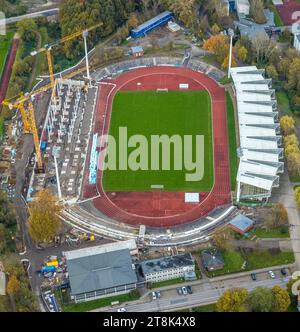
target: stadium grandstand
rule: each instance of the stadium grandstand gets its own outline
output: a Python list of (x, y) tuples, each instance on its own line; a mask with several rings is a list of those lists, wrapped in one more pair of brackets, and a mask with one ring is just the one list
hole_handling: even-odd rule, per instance
[(271, 196), (272, 188), (279, 186), (279, 174), (284, 172), (283, 154), (283, 150), (280, 146), (282, 142), (278, 120), (277, 104), (275, 96), (275, 90), (271, 88), (272, 80), (264, 78), (264, 69), (258, 69), (254, 66), (247, 66), (245, 67), (236, 67), (231, 69), (231, 76), (233, 80), (236, 93), (238, 114), (240, 145), (238, 152), (240, 160), (237, 176), (237, 203), (242, 199), (266, 200)]
[(137, 27), (131, 31), (131, 37), (134, 38), (139, 38), (144, 36), (151, 31), (164, 25), (174, 18), (174, 14), (172, 12), (166, 11), (149, 20)]

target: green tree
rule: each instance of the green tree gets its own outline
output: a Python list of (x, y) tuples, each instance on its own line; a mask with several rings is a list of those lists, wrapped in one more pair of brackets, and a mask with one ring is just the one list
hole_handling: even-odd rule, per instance
[(273, 306), (274, 300), (274, 298), (272, 290), (264, 287), (258, 287), (255, 289), (249, 294), (248, 301), (249, 306), (253, 312), (270, 312)]
[(272, 311), (279, 312), (286, 312), (291, 303), (290, 297), (288, 292), (287, 290), (280, 287), (280, 286), (277, 285), (272, 288), (272, 289), (274, 300)]
[(216, 304), (216, 311), (221, 312), (243, 312), (247, 311), (246, 301), (248, 296), (248, 292), (247, 289), (241, 288), (236, 288), (234, 289), (230, 289), (225, 291), (221, 297), (218, 300)]
[(60, 223), (59, 214), (61, 210), (62, 206), (58, 202), (55, 196), (48, 189), (44, 189), (38, 193), (35, 199), (29, 206), (29, 214), (28, 227), (29, 233), (33, 240), (37, 242), (50, 242), (58, 234), (60, 227)]
[(25, 19), (23, 20), (18, 22), (17, 25), (18, 32), (20, 36), (24, 41), (29, 42), (36, 41), (37, 37), (36, 30), (37, 32), (37, 26), (34, 20), (32, 19)]

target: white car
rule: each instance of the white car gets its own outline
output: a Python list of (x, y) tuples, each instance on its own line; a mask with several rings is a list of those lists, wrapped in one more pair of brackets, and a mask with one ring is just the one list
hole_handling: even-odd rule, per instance
[(184, 285), (182, 288), (183, 295), (187, 295), (188, 294), (187, 289)]
[(269, 271), (268, 273), (271, 278), (274, 279), (275, 279), (275, 275), (273, 271)]
[(123, 308), (120, 308), (116, 311), (119, 312), (126, 312), (126, 310), (123, 306)]
[(154, 292), (152, 292), (152, 299), (155, 300), (157, 299), (156, 293)]

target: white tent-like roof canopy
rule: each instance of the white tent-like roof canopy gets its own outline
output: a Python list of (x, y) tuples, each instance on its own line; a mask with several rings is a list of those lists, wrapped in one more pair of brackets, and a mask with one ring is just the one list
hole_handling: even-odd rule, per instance
[[(279, 183), (279, 174), (283, 172), (284, 166), (281, 160), (283, 157), (283, 151), (279, 146), (282, 140), (280, 134), (280, 125), (276, 122), (278, 117), (276, 109), (277, 105), (275, 97), (275, 91), (271, 87), (271, 80), (264, 78), (264, 69), (258, 69), (254, 66), (239, 67), (231, 68), (230, 73), (234, 83), (236, 93), (239, 127), (240, 143), (239, 154), (240, 160), (237, 177), (237, 202), (242, 198), (269, 198), (273, 187), (278, 187)], [(243, 194), (243, 188), (247, 188), (245, 196)]]

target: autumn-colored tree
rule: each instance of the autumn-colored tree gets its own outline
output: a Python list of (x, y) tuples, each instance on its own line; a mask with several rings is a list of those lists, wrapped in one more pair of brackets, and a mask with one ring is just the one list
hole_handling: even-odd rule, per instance
[(277, 203), (273, 205), (271, 209), (272, 213), (273, 225), (275, 227), (281, 226), (287, 224), (288, 217), (287, 212), (285, 206), (281, 203)]
[[(228, 69), (229, 65), (229, 53), (225, 58), (222, 64), (222, 68), (225, 70)], [(232, 55), (231, 63), (231, 67), (233, 67), (237, 66), (237, 63), (234, 55)]]
[(286, 312), (291, 303), (290, 297), (288, 292), (287, 290), (280, 287), (280, 286), (277, 285), (272, 288), (274, 299), (272, 311), (279, 312)]
[(295, 133), (295, 122), (293, 118), (293, 117), (286, 115), (282, 117), (281, 117), (280, 121), (280, 125), (284, 135), (290, 135), (294, 133)]
[(49, 189), (45, 189), (40, 191), (37, 195), (35, 199), (29, 206), (29, 219), (28, 221), (29, 233), (34, 241), (39, 242), (48, 242), (52, 240), (57, 235), (60, 228), (60, 223), (59, 214), (62, 208), (62, 207), (58, 202), (56, 198)]
[(295, 176), (300, 174), (300, 154), (298, 153), (291, 153), (286, 156), (287, 163), (288, 169), (288, 170), (290, 174)]
[(214, 243), (215, 246), (222, 250), (225, 250), (230, 248), (231, 246), (231, 242), (233, 239), (233, 235), (232, 231), (228, 228), (222, 228), (220, 229), (215, 231), (212, 235), (212, 239)]
[(278, 80), (278, 73), (275, 66), (271, 64), (272, 65), (268, 65), (266, 68), (266, 70), (267, 76), (273, 80)]
[(298, 209), (300, 209), (300, 187), (296, 187), (294, 191), (294, 196)]
[(247, 310), (246, 301), (248, 296), (248, 292), (247, 289), (243, 288), (236, 288), (234, 289), (230, 289), (225, 291), (221, 297), (218, 300), (216, 304), (216, 311), (221, 312), (244, 312)]
[(127, 22), (128, 28), (131, 29), (137, 27), (139, 23), (138, 18), (136, 14), (137, 13), (131, 13)]
[(284, 137), (284, 146), (286, 147), (290, 145), (295, 145), (299, 146), (299, 142), (297, 136), (294, 134), (290, 134), (292, 135), (288, 135)]
[(250, 12), (251, 18), (252, 16), (255, 21), (255, 22), (259, 24), (263, 24), (267, 21), (263, 11), (264, 9), (264, 4), (263, 0), (250, 0)]
[(296, 91), (297, 95), (300, 95), (300, 58), (298, 57), (297, 57), (293, 59), (289, 65), (287, 81), (286, 87), (289, 89), (292, 89)]
[(219, 34), (217, 35), (212, 36), (204, 42), (203, 47), (205, 49), (211, 52), (216, 55), (216, 58), (218, 62), (222, 65), (226, 57), (228, 56), (229, 52), (229, 41), (228, 37), (224, 35)]
[(288, 145), (287, 147), (285, 147), (284, 151), (286, 156), (287, 156), (294, 153), (300, 153), (299, 147), (298, 144), (292, 144)]
[(184, 0), (186, 1), (178, 0), (166, 0), (169, 9), (174, 12), (179, 19), (181, 21), (189, 28), (193, 27), (197, 20), (197, 9), (196, 0)]
[(221, 30), (219, 26), (215, 23), (214, 23), (211, 29), (214, 35), (215, 34), (216, 35), (220, 33)]
[(241, 46), (238, 44), (236, 45), (235, 45), (234, 49), (234, 53), (235, 53), (237, 58), (242, 61), (246, 61), (248, 55), (248, 51), (245, 46)]
[(11, 296), (13, 296), (17, 294), (20, 290), (20, 283), (17, 278), (16, 276), (12, 275), (11, 277), (10, 275), (7, 285), (7, 293)]
[(250, 307), (253, 312), (270, 312), (273, 306), (274, 300), (274, 298), (272, 290), (268, 288), (262, 287), (258, 287), (255, 289), (250, 293), (247, 301)]

